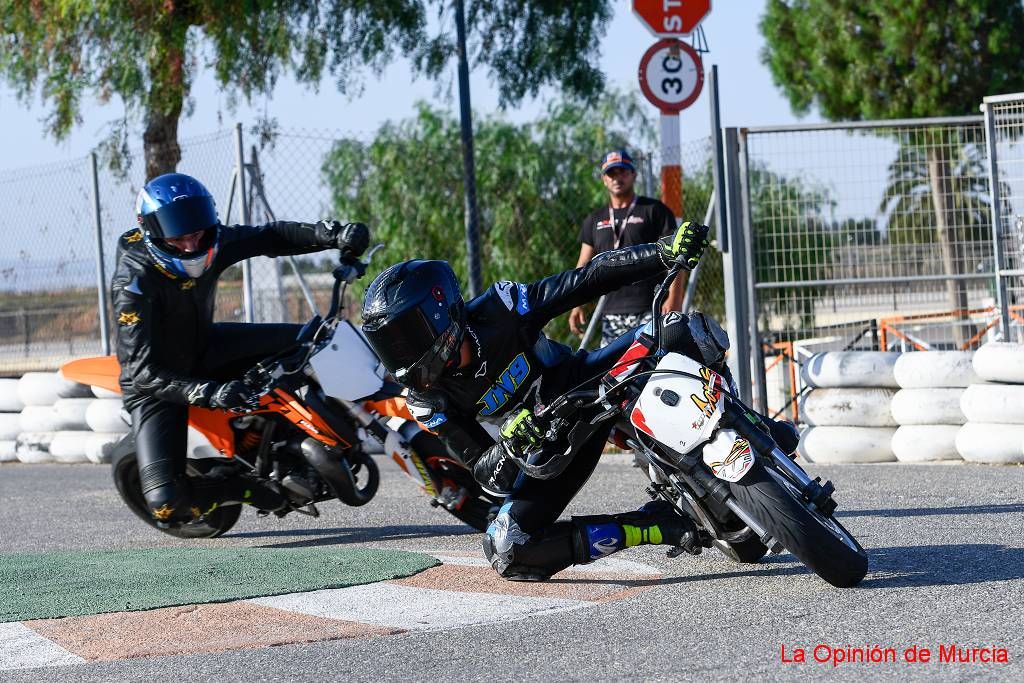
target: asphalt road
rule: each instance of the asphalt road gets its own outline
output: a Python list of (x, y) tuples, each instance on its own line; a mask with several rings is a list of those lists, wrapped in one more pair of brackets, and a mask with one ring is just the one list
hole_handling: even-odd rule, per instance
[[(1024, 680), (1024, 467), (861, 465), (810, 468), (837, 484), (842, 521), (870, 552), (871, 571), (859, 588), (842, 590), (829, 586), (785, 553), (754, 565), (735, 565), (713, 550), (699, 557), (666, 558), (658, 548), (636, 548), (618, 555), (658, 567), (667, 577), (637, 596), (584, 609), (492, 626), (201, 655), (167, 657), (3, 673), (6, 681), (216, 680), (220, 681), (429, 680), (488, 681), (535, 680), (794, 680), (820, 676), (845, 680)], [(170, 546), (187, 544), (144, 527), (119, 503), (106, 467), (0, 465), (0, 552)], [(377, 498), (365, 507), (324, 506), (322, 518), (259, 519), (247, 513), (234, 532), (207, 545), (294, 547), (317, 545), (388, 547), (425, 551), (477, 551), (478, 535), (433, 507), (392, 467), (382, 462), (382, 486)], [(632, 509), (645, 501), (642, 476), (622, 457), (605, 462), (567, 512), (580, 514)], [(897, 663), (815, 663), (815, 646), (867, 648), (894, 648)], [(939, 646), (1006, 648), (1008, 664), (939, 662)], [(913, 644), (934, 650), (929, 663), (907, 663), (902, 652)], [(783, 662), (782, 646), (789, 660), (803, 647), (807, 662)]]

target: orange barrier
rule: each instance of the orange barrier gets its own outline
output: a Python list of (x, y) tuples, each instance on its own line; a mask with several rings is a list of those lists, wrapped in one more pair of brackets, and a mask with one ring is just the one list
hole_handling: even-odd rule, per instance
[[(878, 319), (880, 350), (889, 350), (889, 334), (912, 345), (917, 350), (927, 352), (927, 348), (900, 330), (897, 325), (912, 321), (925, 321), (932, 320), (938, 322), (948, 318), (961, 319), (971, 315), (988, 314), (992, 316), (987, 323), (983, 323), (983, 328), (977, 332), (961, 346), (961, 350), (968, 350), (975, 347), (987, 332), (1000, 323), (1001, 317), (994, 307), (896, 316)], [(1009, 313), (1011, 318), (1024, 323), (1024, 318), (1020, 314), (1024, 309), (1024, 305), (1010, 306)]]

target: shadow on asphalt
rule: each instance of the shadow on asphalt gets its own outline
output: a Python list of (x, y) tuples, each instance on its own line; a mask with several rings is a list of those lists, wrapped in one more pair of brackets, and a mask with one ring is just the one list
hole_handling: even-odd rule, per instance
[(257, 532), (247, 532), (227, 534), (221, 538), (259, 538), (263, 539), (282, 538), (299, 538), (303, 540), (294, 540), (277, 543), (267, 543), (260, 547), (276, 548), (303, 547), (334, 545), (372, 541), (401, 540), (472, 534), (480, 534), (475, 530), (465, 525), (400, 525), (394, 526), (335, 528), (325, 529), (291, 529)]
[(992, 544), (963, 544), (959, 545), (934, 545), (869, 549), (870, 572), (860, 586), (864, 588), (881, 588), (972, 584), (999, 581), (1019, 580), (1024, 578), (1024, 549)]
[(995, 514), (1024, 512), (1024, 503), (1012, 503), (1009, 504), (975, 505), (926, 508), (916, 508), (837, 511), (836, 516), (841, 518), (846, 517), (864, 517), (868, 516), (887, 517), (910, 517), (940, 515)]

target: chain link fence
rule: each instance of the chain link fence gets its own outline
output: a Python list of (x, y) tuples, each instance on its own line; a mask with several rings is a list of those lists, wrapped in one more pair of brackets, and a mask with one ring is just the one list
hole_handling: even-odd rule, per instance
[(1024, 148), (1021, 143), (1024, 136), (1024, 94), (1017, 94), (985, 98), (983, 105), (990, 163), (992, 204), (998, 209), (993, 212), (994, 248), (997, 293), (1000, 306), (999, 316), (1006, 321), (1004, 328), (1007, 339), (1024, 343)]
[[(135, 227), (134, 200), (145, 179), (141, 154), (135, 150), (118, 172), (98, 164), (94, 182), (92, 158), (0, 173), (0, 190), (5, 206), (0, 225), (10, 242), (0, 263), (0, 374), (12, 375), (35, 369), (52, 369), (72, 358), (103, 353), (98, 284), (108, 291), (119, 236)], [(386, 241), (395, 217), (383, 207), (401, 207), (408, 198), (395, 191), (364, 207), (338, 200), (356, 194), (358, 185), (343, 182), (337, 173), (341, 150), (356, 148), (369, 155), (376, 140), (332, 131), (275, 130), (269, 134), (241, 135), (231, 130), (181, 141), (182, 159), (177, 170), (200, 178), (214, 195), (222, 222), (258, 224), (275, 220), (313, 221), (326, 217), (367, 222)], [(578, 231), (585, 215), (608, 201), (597, 164), (604, 150), (626, 141), (596, 141), (591, 149), (579, 149), (551, 167), (549, 182), (516, 188), (517, 178), (488, 178), (488, 159), (478, 156), (480, 224), (485, 284), (498, 279), (529, 281), (575, 266), (579, 253)], [(244, 321), (249, 298), (254, 320), (303, 321), (329, 305), (334, 254), (326, 252), (287, 259), (254, 259), (250, 261), (252, 291), (244, 291), (241, 266), (232, 267), (220, 278), (215, 319)], [(448, 259), (464, 276), (465, 254), (460, 151), (454, 140), (452, 164), (423, 163), (418, 181), (441, 198), (442, 217), (401, 212), (406, 227), (428, 222), (444, 224), (440, 240), (420, 244), (397, 241), (376, 257), (371, 274), (398, 260), (414, 257)], [(684, 217), (702, 221), (711, 192), (708, 139), (685, 143), (680, 150), (684, 179)], [(695, 306), (720, 315), (724, 310), (720, 266), (710, 259), (696, 287)], [(639, 172), (638, 191), (658, 197), (658, 158), (649, 152), (633, 149)], [(573, 341), (564, 318), (552, 323), (549, 333), (567, 342)], [(356, 316), (362, 282), (346, 300), (348, 315)], [(405, 148), (409, 160), (430, 160), (432, 149)], [(244, 157), (244, 207), (239, 198), (238, 156)], [(523, 209), (499, 195), (507, 188), (513, 198), (522, 198)]]
[(998, 336), (999, 313), (994, 282), (995, 260), (991, 230), (993, 212), (987, 169), (986, 139), (982, 117), (971, 117), (747, 129), (740, 132), (745, 155), (741, 163), (751, 251), (758, 342), (768, 351), (765, 395), (768, 407), (794, 417), (795, 404), (787, 401), (801, 389), (790, 366), (818, 350), (891, 350), (970, 349)]

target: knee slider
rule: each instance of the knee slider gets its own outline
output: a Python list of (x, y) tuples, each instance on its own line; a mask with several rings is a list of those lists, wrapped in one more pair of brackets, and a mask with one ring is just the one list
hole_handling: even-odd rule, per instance
[(516, 521), (507, 510), (502, 509), (488, 528), (483, 540), (484, 552), (492, 567), (499, 575), (508, 578), (515, 573), (515, 567), (517, 563), (517, 547), (521, 548), (530, 541), (531, 537), (521, 529)]

